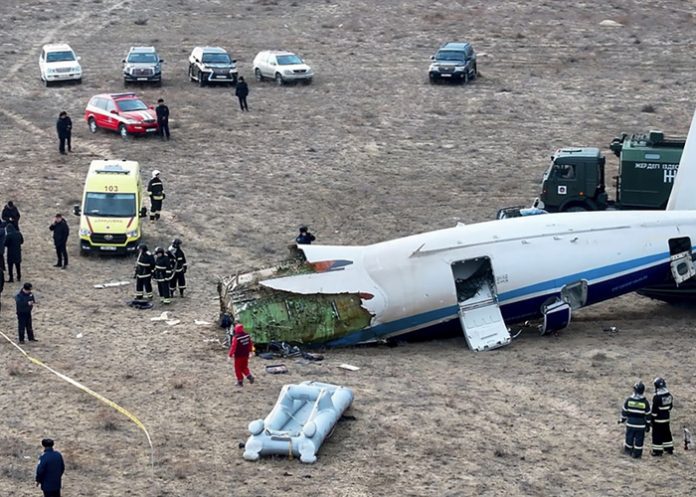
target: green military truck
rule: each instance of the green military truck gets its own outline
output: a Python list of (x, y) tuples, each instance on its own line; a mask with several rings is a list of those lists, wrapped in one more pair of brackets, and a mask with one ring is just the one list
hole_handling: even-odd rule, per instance
[(605, 157), (598, 148), (565, 148), (557, 150), (551, 158), (551, 164), (543, 175), (541, 193), (533, 206), (551, 212), (565, 212), (613, 209), (664, 209), (672, 188), (685, 142), (685, 138), (668, 138), (660, 131), (653, 130), (646, 134), (634, 135), (623, 134), (611, 142), (610, 148), (619, 158), (618, 176), (613, 177), (616, 181), (616, 200), (610, 200), (606, 190), (605, 175)]

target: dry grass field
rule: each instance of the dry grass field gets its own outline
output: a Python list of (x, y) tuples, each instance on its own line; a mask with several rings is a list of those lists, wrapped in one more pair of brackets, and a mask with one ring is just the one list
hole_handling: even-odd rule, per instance
[[(636, 461), (621, 456), (623, 429), (616, 424), (619, 405), (636, 379), (664, 375), (676, 398), (673, 427), (679, 446), (682, 425), (696, 427), (693, 312), (630, 295), (580, 312), (569, 329), (551, 338), (525, 333), (503, 351), (471, 354), (462, 338), (386, 347), (330, 350), (322, 363), (304, 365), (288, 360), (288, 376), (265, 375), (261, 358), (250, 361), (258, 382), (237, 390), (218, 327), (195, 325), (193, 319), (215, 321), (218, 309), (215, 290), (216, 276), (266, 266), (282, 258), (299, 225), (307, 222), (322, 244), (361, 244), (493, 217), (498, 207), (530, 203), (551, 151), (566, 144), (604, 147), (611, 169), (617, 165), (607, 146), (616, 133), (660, 128), (672, 134), (685, 133), (694, 109), (694, 3), (675, 0), (547, 1), (303, 0), (149, 0), (0, 0), (0, 202), (13, 199), (22, 211), (25, 280), (33, 283), (39, 304), (33, 315), (39, 343), (26, 346), (29, 353), (129, 409), (149, 428), (155, 447), (153, 467), (144, 435), (124, 417), (25, 359), (14, 347), (0, 339), (0, 496), (39, 496), (32, 479), (42, 437), (51, 436), (67, 461), (64, 496), (340, 496), (560, 496), (691, 495), (696, 489), (695, 454), (678, 448), (674, 457)], [(68, 212), (79, 200), (89, 162), (97, 158), (137, 159), (146, 171), (161, 170), (167, 193), (162, 222), (146, 228), (145, 242), (152, 247), (181, 236), (190, 264), (190, 294), (169, 306), (176, 327), (149, 320), (163, 309), (139, 312), (126, 306), (132, 287), (95, 290), (93, 284), (131, 279), (134, 259), (78, 256), (77, 218), (71, 215), (70, 269), (57, 271), (48, 226), (55, 212)], [(247, 463), (240, 456), (248, 421), (267, 415), (284, 383), (309, 379), (338, 383), (354, 389), (353, 421), (341, 422), (312, 467), (282, 458)], [(81, 114), (93, 93), (121, 91), (120, 62), (130, 45), (156, 45), (165, 60), (164, 87), (137, 89), (150, 104), (163, 95), (172, 111), (173, 140), (120, 139), (116, 134), (90, 134)], [(198, 87), (186, 79), (187, 58), (193, 46), (225, 46), (238, 59), (241, 74), (252, 80), (251, 61), (258, 50), (281, 47), (300, 52), (318, 73), (312, 85), (282, 87), (250, 81), (249, 114), (240, 114), (231, 87)], [(468, 87), (427, 84), (428, 58), (442, 41), (468, 39), (478, 51), (481, 77)], [(42, 43), (68, 41), (83, 59), (84, 84), (44, 87), (38, 78), (38, 56)], [(54, 123), (61, 109), (72, 115), (74, 154), (59, 156)], [(15, 340), (14, 283), (4, 287), (0, 329)], [(362, 368), (354, 373), (336, 368), (344, 361)], [(600, 27), (605, 18), (620, 22), (622, 27)], [(621, 329), (614, 335), (601, 331), (610, 324)]]

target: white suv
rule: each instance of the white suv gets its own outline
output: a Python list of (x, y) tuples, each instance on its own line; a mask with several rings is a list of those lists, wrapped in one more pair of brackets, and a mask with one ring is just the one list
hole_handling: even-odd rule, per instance
[(74, 80), (81, 84), (82, 73), (82, 69), (79, 61), (80, 59), (68, 44), (48, 44), (43, 46), (39, 60), (41, 78), (47, 87), (53, 82)]
[(275, 80), (278, 85), (282, 85), (287, 82), (294, 82), (301, 81), (305, 84), (310, 84), (314, 75), (312, 69), (297, 55), (291, 52), (283, 51), (262, 51), (257, 54), (253, 61), (253, 68), (256, 79), (260, 81), (267, 78)]

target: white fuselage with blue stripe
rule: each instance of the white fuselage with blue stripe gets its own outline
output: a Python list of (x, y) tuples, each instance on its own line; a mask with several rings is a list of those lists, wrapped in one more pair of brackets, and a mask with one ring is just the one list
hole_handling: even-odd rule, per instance
[(452, 263), (488, 257), (494, 275), (498, 302), (506, 324), (541, 316), (541, 308), (545, 301), (558, 295), (565, 285), (584, 280), (588, 286), (587, 305), (618, 296), (667, 279), (670, 273), (669, 239), (690, 237), (692, 244), (696, 237), (696, 214), (692, 211), (610, 211), (543, 215), (463, 225), (365, 246), (300, 246), (309, 262), (337, 260), (352, 261), (335, 271), (292, 276), (263, 281), (263, 286), (299, 294), (360, 292), (374, 296), (363, 301), (363, 306), (373, 314), (372, 325), (329, 344), (345, 345), (403, 334), (457, 317), (458, 305)]

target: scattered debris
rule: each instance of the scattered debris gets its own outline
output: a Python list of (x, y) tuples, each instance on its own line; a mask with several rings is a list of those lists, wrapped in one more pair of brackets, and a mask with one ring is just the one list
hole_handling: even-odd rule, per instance
[(166, 323), (167, 325), (172, 326), (179, 324), (181, 321), (178, 319), (173, 319), (171, 320), (167, 320)]
[(283, 374), (288, 373), (288, 371), (287, 367), (283, 364), (275, 364), (271, 365), (267, 365), (265, 368), (266, 372), (270, 374)]
[(79, 333), (76, 335), (76, 339), (77, 338), (79, 339), (83, 337), (83, 333)]
[(620, 23), (612, 20), (604, 20), (599, 23), (600, 26), (607, 27), (623, 27), (623, 24)]
[(133, 300), (128, 303), (128, 306), (141, 310), (154, 308), (153, 307), (153, 303), (148, 301), (142, 300)]
[(211, 325), (211, 323), (207, 321), (195, 319), (194, 322), (197, 325)]
[(359, 367), (344, 363), (338, 366), (339, 368), (351, 371), (357, 371), (361, 369)]
[(618, 333), (619, 331), (619, 329), (618, 328), (614, 326), (610, 326), (610, 327), (603, 328), (603, 330), (601, 331), (612, 333)]
[(163, 311), (158, 317), (154, 317), (150, 318), (152, 322), (153, 321), (165, 321), (169, 320), (168, 313), (168, 311)]
[(93, 285), (94, 288), (99, 289), (109, 288), (123, 286), (132, 284), (130, 282), (126, 281), (120, 281), (118, 282), (112, 282), (101, 284), (97, 284)]

